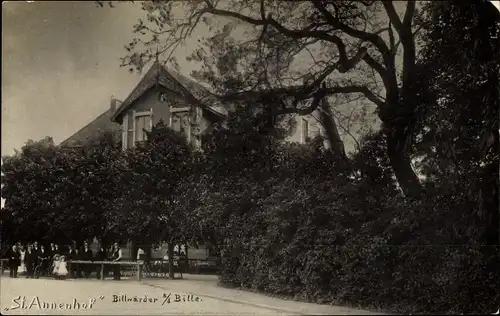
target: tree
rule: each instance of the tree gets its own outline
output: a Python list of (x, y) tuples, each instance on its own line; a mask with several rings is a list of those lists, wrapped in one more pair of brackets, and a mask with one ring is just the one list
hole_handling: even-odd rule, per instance
[[(500, 98), (499, 88), (500, 48), (498, 37), (500, 29), (500, 14), (490, 3), (483, 1), (468, 3), (457, 1), (430, 2), (425, 5), (421, 23), (423, 30), (421, 39), (422, 47), (418, 68), (423, 70), (419, 77), (425, 109), (418, 123), (415, 135), (418, 153), (422, 161), (421, 168), (427, 178), (424, 183), (428, 188), (428, 199), (437, 212), (428, 216), (432, 223), (429, 227), (437, 231), (441, 230), (439, 240), (447, 240), (454, 245), (463, 245), (453, 250), (456, 254), (469, 257), (468, 263), (463, 265), (464, 279), (479, 281), (467, 284), (462, 295), (470, 297), (470, 301), (475, 303), (462, 306), (462, 313), (491, 309), (490, 301), (498, 301), (500, 294), (486, 294), (487, 288), (498, 288), (500, 226), (499, 201), (499, 134), (498, 125)], [(445, 251), (451, 253), (452, 246)]]
[(72, 240), (81, 242), (86, 238), (95, 236), (102, 237), (106, 235), (107, 229), (106, 214), (113, 206), (113, 200), (119, 187), (121, 172), (117, 171), (120, 166), (120, 150), (104, 146), (98, 147), (92, 146), (76, 149), (62, 148), (55, 146), (51, 138), (46, 138), (38, 142), (28, 141), (21, 151), (12, 156), (3, 158), (2, 170), (5, 174), (2, 178), (2, 195), (7, 201), (7, 210), (3, 215), (7, 216), (12, 226), (11, 238), (27, 241), (41, 238), (62, 243), (67, 243)]
[[(312, 113), (324, 96), (343, 95), (349, 99), (351, 94), (360, 94), (377, 106), (378, 115), (383, 123), (383, 132), (387, 139), (387, 151), (392, 167), (400, 185), (408, 196), (419, 195), (422, 187), (410, 163), (411, 140), (417, 114), (418, 97), (415, 87), (416, 61), (415, 32), (413, 23), (416, 12), (416, 2), (408, 1), (402, 17), (398, 15), (394, 2), (386, 1), (297, 1), (277, 2), (264, 0), (259, 2), (239, 1), (182, 1), (149, 2), (141, 4), (147, 18), (134, 25), (134, 31), (137, 36), (127, 47), (128, 55), (123, 58), (123, 65), (134, 65), (140, 68), (155, 57), (155, 49), (171, 60), (171, 52), (192, 35), (195, 28), (202, 23), (215, 35), (197, 39), (202, 46), (194, 52), (191, 59), (202, 63), (202, 70), (195, 76), (209, 82), (219, 94), (225, 95), (225, 100), (246, 99), (265, 99), (274, 103), (278, 113), (297, 113), (302, 115)], [(400, 47), (403, 51), (400, 68), (398, 64)], [(230, 34), (244, 32), (245, 36), (238, 35), (238, 40)], [(305, 56), (310, 56), (311, 63), (305, 63)]]
[[(110, 134), (104, 133), (94, 140), (86, 142), (81, 148), (65, 149), (65, 153), (71, 158), (71, 164), (66, 171), (71, 175), (71, 182), (67, 183), (75, 187), (68, 187), (68, 194), (72, 194), (71, 199), (73, 212), (82, 213), (85, 218), (92, 219), (93, 223), (80, 229), (85, 237), (95, 236), (101, 238), (106, 242), (110, 242), (118, 237), (115, 224), (116, 219), (114, 215), (119, 214), (117, 202), (124, 188), (123, 179), (128, 167), (120, 145), (114, 142)], [(70, 220), (67, 225), (72, 225)]]
[[(467, 4), (456, 1), (430, 2), (424, 8), (426, 13), (422, 18), (423, 33), (421, 37), (423, 44), (418, 67), (426, 70), (420, 77), (422, 95), (427, 94), (424, 114), (419, 122), (415, 142), (422, 158), (422, 168), (427, 178), (427, 183), (453, 193), (457, 198), (464, 199), (462, 205), (472, 204), (471, 208), (477, 210), (476, 215), (479, 220), (473, 228), (488, 226), (480, 243), (497, 244), (500, 239), (498, 205), (498, 186), (499, 140), (498, 123), (500, 100), (499, 86), (500, 56), (500, 44), (497, 37), (500, 32), (499, 13), (490, 3), (483, 1)], [(459, 45), (462, 49), (456, 50)]]
[(147, 135), (148, 141), (127, 152), (127, 170), (123, 176), (124, 186), (119, 199), (117, 213), (110, 217), (115, 219), (121, 236), (126, 236), (130, 239), (150, 244), (160, 241), (168, 241), (170, 264), (170, 277), (173, 278), (173, 245), (178, 242), (186, 240), (186, 235), (191, 232), (188, 225), (189, 209), (185, 208), (184, 196), (190, 192), (177, 189), (185, 178), (190, 176), (192, 160), (192, 151), (183, 135), (168, 128), (163, 122), (159, 122)]
[(2, 173), (2, 197), (6, 199), (6, 211), (4, 215), (10, 217), (12, 228), (11, 232), (14, 236), (7, 236), (7, 239), (33, 240), (40, 237), (40, 234), (46, 231), (54, 232), (57, 228), (50, 224), (55, 214), (52, 205), (53, 201), (51, 195), (54, 184), (58, 181), (57, 162), (58, 152), (50, 136), (37, 142), (30, 140), (18, 151), (12, 156), (3, 156)]

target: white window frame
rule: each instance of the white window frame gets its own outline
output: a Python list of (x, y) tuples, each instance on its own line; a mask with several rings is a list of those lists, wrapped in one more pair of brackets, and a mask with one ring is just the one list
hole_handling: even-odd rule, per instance
[[(306, 118), (302, 117), (301, 118), (301, 142), (304, 144), (309, 136), (309, 122)], [(307, 123), (307, 135), (304, 136), (304, 128)]]
[(169, 119), (169, 128), (172, 128), (172, 117), (174, 113), (187, 113), (189, 123), (187, 127), (187, 139), (189, 144), (191, 141), (191, 108), (189, 107), (176, 107), (170, 106), (169, 108), (170, 112)]
[(128, 114), (126, 114), (123, 116), (122, 127), (122, 150), (126, 150), (127, 149), (127, 145), (128, 139), (127, 140), (128, 134)]
[(153, 109), (151, 108), (150, 110), (144, 111), (132, 111), (133, 117), (133, 127), (132, 131), (133, 137), (133, 146), (135, 146), (137, 140), (136, 139), (136, 118), (140, 117), (149, 116), (150, 118), (149, 126), (150, 130), (152, 130), (153, 124)]
[(172, 107), (171, 105), (170, 110), (171, 113), (184, 112), (188, 112), (190, 111), (190, 107)]

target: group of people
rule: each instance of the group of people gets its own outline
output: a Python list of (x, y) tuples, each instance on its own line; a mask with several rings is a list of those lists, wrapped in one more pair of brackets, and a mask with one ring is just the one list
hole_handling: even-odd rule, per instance
[[(10, 277), (14, 278), (18, 278), (18, 273), (23, 274), (25, 273), (27, 278), (33, 278), (36, 266), (40, 276), (47, 276), (51, 275), (57, 278), (65, 278), (71, 272), (73, 277), (78, 278), (89, 278), (92, 271), (96, 266), (97, 276), (99, 280), (101, 271), (99, 265), (94, 266), (91, 264), (74, 263), (69, 267), (73, 271), (68, 271), (68, 260), (75, 261), (104, 261), (109, 260), (116, 261), (120, 261), (122, 257), (122, 252), (118, 243), (114, 243), (111, 251), (112, 255), (109, 259), (103, 246), (98, 247), (99, 250), (95, 253), (90, 249), (88, 242), (85, 241), (81, 249), (75, 245), (69, 246), (62, 251), (56, 243), (51, 243), (47, 248), (35, 241), (34, 243), (25, 246), (19, 242), (13, 245), (8, 254)], [(114, 279), (120, 280), (120, 269), (119, 265), (113, 265), (113, 272)]]

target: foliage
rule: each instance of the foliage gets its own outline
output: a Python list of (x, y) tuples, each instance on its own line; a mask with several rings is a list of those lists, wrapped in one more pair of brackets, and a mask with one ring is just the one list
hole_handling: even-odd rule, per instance
[[(381, 175), (390, 180), (390, 175), (378, 165), (371, 165), (361, 181), (350, 180), (336, 172), (329, 179), (325, 170), (316, 170), (321, 176), (308, 177), (311, 169), (292, 168), (293, 163), (288, 160), (289, 169), (297, 171), (275, 179), (268, 179), (267, 191), (259, 190), (264, 184), (251, 183), (251, 179), (230, 194), (225, 186), (221, 191), (226, 194), (223, 202), (218, 194), (214, 211), (230, 203), (229, 209), (220, 218), (227, 230), (223, 247), (223, 267), (220, 277), (221, 283), (227, 286), (238, 287), (315, 302), (347, 305), (405, 313), (475, 313), (493, 310), (498, 299), (498, 276), (494, 269), (498, 264), (498, 250), (472, 243), (475, 237), (467, 229), (474, 215), (455, 212), (464, 208), (464, 200), (456, 197), (453, 191), (420, 201), (404, 202), (389, 183), (367, 185), (372, 179), (369, 174)], [(301, 166), (301, 156), (295, 152), (291, 154)], [(321, 156), (309, 157), (311, 161), (321, 160)], [(318, 167), (319, 163), (311, 163), (310, 168)], [(472, 295), (475, 299), (473, 305), (468, 298)]]
[(125, 156), (127, 168), (123, 175), (123, 181), (121, 185), (121, 194), (117, 201), (117, 210), (120, 214), (111, 215), (122, 235), (145, 244), (151, 244), (161, 240), (168, 241), (177, 241), (184, 239), (183, 225), (186, 213), (183, 208), (184, 193), (177, 189), (183, 178), (189, 176), (192, 157), (191, 149), (184, 136), (166, 127), (163, 122), (159, 122), (148, 135), (148, 141), (128, 151)]
[(112, 200), (119, 189), (121, 169), (120, 151), (112, 148), (90, 146), (79, 149), (71, 149), (56, 147), (50, 137), (38, 142), (28, 141), (21, 151), (10, 157), (3, 157), (2, 171), (4, 175), (2, 179), (2, 195), (6, 200), (6, 211), (4, 216), (8, 216), (10, 222), (16, 229), (9, 238), (27, 241), (36, 239), (42, 236), (48, 240), (56, 240), (62, 243), (68, 243), (72, 240), (80, 241), (85, 236), (104, 236), (107, 232), (106, 222), (104, 218), (104, 212), (113, 206)]
[[(433, 97), (426, 107), (426, 112), (420, 124), (420, 132), (417, 136), (419, 153), (422, 158), (421, 168), (426, 175), (429, 188), (439, 186), (442, 190), (453, 190), (476, 215), (474, 228), (478, 230), (477, 234), (483, 234), (482, 241), (488, 244), (498, 244), (500, 240), (498, 206), (499, 140), (498, 123), (500, 100), (499, 80), (500, 66), (500, 46), (497, 38), (500, 33), (499, 13), (488, 3), (480, 1), (473, 4), (453, 2), (428, 2), (426, 9), (431, 13), (422, 19), (424, 39), (428, 45), (423, 47), (421, 65), (429, 71), (422, 81), (422, 89)], [(460, 44), (463, 49), (457, 51), (456, 46)], [(485, 228), (482, 232), (479, 227)]]

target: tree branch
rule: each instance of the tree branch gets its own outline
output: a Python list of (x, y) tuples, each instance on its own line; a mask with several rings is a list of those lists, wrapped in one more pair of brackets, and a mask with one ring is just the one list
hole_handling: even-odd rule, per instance
[(292, 30), (285, 27), (273, 19), (271, 15), (264, 19), (256, 19), (236, 12), (214, 8), (211, 4), (205, 9), (201, 11), (204, 13), (208, 13), (216, 15), (235, 18), (241, 21), (257, 26), (264, 26), (268, 24), (274, 27), (278, 31), (284, 35), (296, 39), (312, 37), (310, 38), (316, 38), (335, 44), (339, 52), (339, 62), (342, 66), (343, 69), (351, 69), (350, 61), (347, 56), (346, 47), (341, 38), (337, 36), (332, 35), (325, 31), (313, 30), (313, 28), (317, 25), (313, 24), (300, 30)]
[[(384, 1), (383, 4), (386, 11), (399, 36), (399, 40), (404, 48), (403, 57), (403, 73), (402, 77), (403, 89), (403, 96), (408, 95), (409, 97), (408, 89), (412, 89), (411, 81), (414, 81), (414, 75), (416, 55), (415, 40), (411, 29), (411, 25), (416, 6), (415, 1), (409, 1), (407, 5), (403, 22), (402, 23), (392, 3), (388, 1)], [(410, 101), (406, 104), (412, 104)]]
[(388, 72), (386, 68), (385, 68), (367, 53), (363, 58), (364, 61), (373, 69), (380, 75), (383, 81), (386, 86), (389, 84), (389, 78), (390, 74)]
[[(382, 3), (389, 18), (391, 23), (395, 28), (398, 33), (399, 33), (403, 26), (401, 21), (391, 1), (382, 1)], [(410, 1), (408, 2), (412, 2), (414, 1)]]
[(405, 13), (403, 21), (403, 25), (408, 28), (411, 24), (415, 13), (416, 5), (416, 1), (408, 1), (408, 4)]
[(261, 0), (260, 3), (260, 10), (261, 18), (263, 21), (266, 17), (265, 13), (265, 9), (264, 2), (266, 0)]
[[(235, 101), (260, 100), (267, 98), (270, 96), (275, 96), (283, 98), (296, 96), (303, 87), (304, 86), (290, 86), (283, 88), (277, 88), (268, 90), (252, 91), (245, 91), (237, 93), (224, 95), (220, 97), (221, 100), (226, 102)], [(376, 96), (367, 86), (350, 85), (352, 86), (341, 86), (324, 88), (320, 88), (317, 92), (322, 92), (325, 96), (337, 94), (357, 93), (361, 93), (368, 99), (379, 106), (383, 106), (385, 101)], [(307, 97), (303, 96), (302, 100), (314, 97), (311, 94)]]
[(339, 30), (349, 35), (358, 39), (372, 43), (380, 52), (384, 58), (389, 57), (389, 49), (383, 40), (379, 35), (355, 29), (348, 26), (342, 23), (329, 12), (323, 4), (319, 1), (312, 1), (313, 5), (320, 11), (330, 25)]

